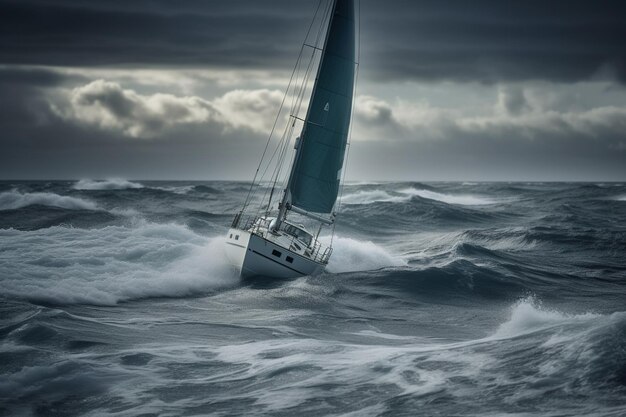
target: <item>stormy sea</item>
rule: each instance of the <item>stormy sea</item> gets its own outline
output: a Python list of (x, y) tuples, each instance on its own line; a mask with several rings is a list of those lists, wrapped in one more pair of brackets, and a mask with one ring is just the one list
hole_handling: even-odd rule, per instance
[[(222, 416), (245, 415), (301, 416), (626, 416), (626, 183), (428, 183), (410, 182), (348, 183), (343, 191), (330, 262), (324, 274), (289, 280), (238, 279), (224, 259), (223, 239), (250, 186), (244, 182), (166, 182), (113, 179), (70, 181), (0, 181), (0, 416)], [(330, 244), (330, 229), (320, 234)]]

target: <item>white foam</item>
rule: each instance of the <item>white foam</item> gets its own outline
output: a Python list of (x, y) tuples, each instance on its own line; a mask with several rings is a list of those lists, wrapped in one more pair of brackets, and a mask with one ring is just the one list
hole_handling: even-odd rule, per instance
[(98, 210), (97, 204), (87, 200), (79, 198), (67, 196), (63, 196), (53, 193), (44, 192), (26, 193), (21, 193), (16, 190), (0, 193), (0, 210), (7, 210), (16, 209), (32, 205), (41, 205), (79, 210)]
[(350, 344), (334, 341), (330, 342), (316, 339), (281, 339), (253, 342), (244, 344), (219, 347), (214, 350), (217, 354), (217, 360), (247, 366), (245, 372), (239, 372), (239, 378), (251, 378), (256, 375), (265, 375), (287, 369), (295, 369), (316, 370), (301, 373), (296, 379), (288, 378), (277, 378), (276, 383), (269, 390), (265, 385), (249, 394), (257, 398), (256, 403), (272, 411), (293, 407), (319, 395), (316, 388), (322, 385), (336, 383), (351, 390), (356, 389), (364, 384), (374, 384), (382, 386), (396, 386), (402, 394), (425, 394), (439, 390), (446, 381), (442, 371), (436, 370), (419, 369), (415, 365), (415, 358), (424, 350), (416, 347), (404, 347)]
[[(226, 338), (216, 344), (183, 339), (170, 345), (142, 346), (142, 350), (158, 357), (147, 368), (149, 377), (142, 381), (141, 410), (163, 410), (163, 405), (155, 403), (146, 407), (153, 391), (152, 387), (162, 383), (161, 374), (165, 364), (173, 361), (198, 367), (212, 366), (220, 362), (219, 371), (207, 376), (189, 375), (184, 382), (207, 384), (241, 381), (234, 392), (225, 391), (216, 394), (216, 399), (227, 398), (250, 402), (258, 414), (273, 414), (315, 411), (321, 397), (330, 402), (352, 398), (336, 415), (354, 416), (383, 414), (389, 398), (414, 397), (435, 394), (429, 398), (453, 395), (466, 400), (496, 389), (506, 391), (502, 397), (505, 401), (535, 397), (544, 390), (545, 382), (563, 385), (563, 375), (578, 379), (595, 370), (588, 364), (599, 357), (593, 341), (599, 326), (606, 326), (607, 331), (617, 323), (624, 323), (624, 313), (611, 322), (611, 316), (568, 315), (543, 308), (528, 299), (515, 304), (511, 310), (522, 314), (524, 304), (532, 304), (544, 321), (568, 325), (523, 341), (511, 340), (511, 334), (498, 339), (488, 337), (473, 340), (445, 342), (439, 339), (418, 338), (403, 340), (406, 336), (363, 331), (357, 334), (372, 338), (366, 343), (347, 342), (345, 336), (326, 338), (315, 335), (273, 335), (267, 338), (245, 338), (229, 344)], [(249, 327), (251, 320), (258, 320), (262, 326), (281, 320), (275, 309), (267, 307), (242, 316), (225, 314), (225, 322), (238, 324), (242, 318)], [(545, 346), (545, 340), (560, 333), (568, 336), (550, 346)], [(132, 384), (126, 380), (115, 388), (134, 394)], [(528, 372), (519, 372), (519, 358), (528, 358)], [(240, 288), (258, 297), (266, 291)], [(512, 334), (538, 328), (534, 323)], [(187, 407), (197, 399), (184, 399)], [(129, 395), (130, 404), (139, 396)]]
[(498, 202), (497, 200), (477, 195), (461, 195), (445, 194), (423, 189), (407, 188), (390, 192), (383, 190), (360, 191), (343, 196), (340, 201), (344, 204), (368, 204), (376, 202), (406, 202), (415, 196), (427, 199), (443, 202), (448, 204), (463, 205), (485, 205), (494, 204)]
[(488, 205), (497, 203), (497, 201), (486, 197), (474, 195), (460, 195), (444, 194), (422, 189), (408, 188), (398, 192), (412, 196), (418, 196), (422, 198), (443, 202), (448, 204), (463, 205)]
[(380, 331), (370, 330), (362, 330), (353, 334), (361, 336), (378, 338), (382, 339), (391, 340), (399, 340), (414, 341), (417, 339), (412, 336), (404, 336), (392, 334), (382, 333)]
[(341, 203), (346, 204), (369, 204), (375, 202), (399, 202), (408, 201), (410, 198), (410, 196), (395, 196), (390, 194), (383, 190), (373, 190), (369, 191), (358, 191), (358, 192), (342, 196), (341, 199)]
[(618, 201), (626, 201), (626, 195), (622, 195), (624, 196), (620, 196), (615, 199)]
[(96, 180), (82, 179), (77, 182), (73, 187), (74, 189), (81, 190), (107, 190), (130, 189), (136, 189), (143, 188), (142, 184), (131, 182), (127, 180), (119, 178), (110, 178), (112, 179), (100, 180)]
[[(402, 257), (394, 255), (385, 249), (377, 245), (370, 241), (360, 241), (350, 238), (345, 238), (336, 236), (333, 240), (333, 253), (327, 267), (328, 271), (335, 273), (360, 271), (373, 270), (385, 267), (402, 266), (406, 266), (406, 262)], [(330, 237), (324, 237), (320, 240), (326, 244), (330, 243)]]
[(534, 298), (530, 297), (519, 301), (512, 307), (510, 319), (500, 326), (491, 338), (495, 339), (510, 338), (548, 329), (557, 326), (585, 322), (599, 318), (601, 315), (592, 313), (574, 314), (568, 314), (541, 307)]
[[(593, 332), (607, 317), (594, 314), (568, 314), (540, 307), (534, 299), (528, 298), (517, 303), (512, 307), (511, 316), (493, 336), (467, 341), (441, 343), (435, 340), (402, 340), (405, 336), (384, 334), (382, 345), (372, 341), (366, 344), (348, 343), (343, 341), (312, 338), (284, 338), (255, 341), (212, 349), (217, 360), (236, 365), (237, 377), (242, 380), (254, 380), (270, 374), (281, 374), (270, 387), (262, 383), (246, 392), (266, 411), (289, 409), (319, 395), (318, 386), (338, 383), (338, 395), (346, 395), (372, 385), (383, 387), (400, 395), (423, 395), (448, 389), (452, 379), (470, 380), (476, 388), (464, 387), (465, 395), (473, 395), (493, 385), (493, 375), (501, 376), (500, 384), (514, 387), (539, 381), (545, 377), (560, 376), (573, 363), (581, 360), (585, 364), (593, 357), (594, 351), (588, 347)], [(562, 332), (568, 334), (566, 338), (552, 347), (551, 354), (542, 360), (537, 374), (502, 373), (503, 362), (493, 351), (494, 342), (505, 342), (514, 349), (518, 342), (509, 339), (543, 329), (554, 329), (543, 337), (531, 340), (535, 347), (545, 347), (545, 340)], [(511, 391), (531, 394), (532, 390), (516, 390)], [(361, 331), (361, 335), (370, 336), (373, 332)], [(586, 355), (591, 357), (581, 357), (581, 351)], [(527, 350), (529, 346), (525, 345), (521, 348)], [(376, 331), (372, 336), (380, 336)]]
[(111, 226), (100, 229), (82, 229), (55, 227), (33, 231), (0, 230), (0, 237), (6, 249), (4, 254), (11, 262), (0, 263), (0, 277), (4, 294), (27, 299), (35, 299), (64, 304), (70, 303), (111, 304), (133, 299), (158, 296), (182, 296), (206, 291), (235, 284), (238, 280), (224, 260), (222, 239), (199, 236), (184, 226), (169, 224), (152, 224), (138, 219), (133, 227)]
[(187, 194), (194, 189), (195, 185), (190, 185), (186, 186), (175, 186), (151, 187), (149, 188), (157, 189), (162, 191), (171, 192), (176, 194), (185, 195)]

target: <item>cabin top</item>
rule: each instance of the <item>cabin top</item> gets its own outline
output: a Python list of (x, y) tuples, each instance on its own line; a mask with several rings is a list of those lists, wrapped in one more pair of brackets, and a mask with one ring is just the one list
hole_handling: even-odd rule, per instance
[(307, 232), (303, 225), (295, 225), (289, 222), (285, 221), (281, 228), (285, 233), (290, 235), (296, 238), (302, 242), (307, 246), (310, 246), (313, 239), (312, 233)]

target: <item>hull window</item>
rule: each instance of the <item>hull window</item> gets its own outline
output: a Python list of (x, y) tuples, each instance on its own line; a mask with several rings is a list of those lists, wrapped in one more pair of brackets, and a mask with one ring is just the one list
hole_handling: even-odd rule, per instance
[(287, 262), (292, 263), (293, 263), (293, 258), (291, 256), (287, 256), (286, 259)]
[(272, 251), (272, 255), (273, 255), (280, 258), (282, 254), (280, 251), (274, 250)]

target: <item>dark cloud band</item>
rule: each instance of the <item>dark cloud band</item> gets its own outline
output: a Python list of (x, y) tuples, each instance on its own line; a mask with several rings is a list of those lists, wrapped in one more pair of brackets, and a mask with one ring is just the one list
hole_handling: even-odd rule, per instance
[[(363, 74), (370, 79), (389, 80), (400, 79), (478, 81), (483, 82), (534, 79), (573, 81), (585, 79), (606, 68), (623, 82), (626, 77), (626, 6), (620, 1), (540, 1), (506, 2), (491, 0), (480, 0), (469, 2), (362, 0), (362, 59), (365, 64)], [(59, 0), (53, 1), (21, 0), (0, 2), (0, 63), (75, 66), (120, 65), (139, 66), (151, 65), (268, 68), (282, 68), (291, 63), (318, 1), (273, 1), (241, 0), (225, 2), (188, 1), (184, 2), (147, 1), (125, 2)]]

